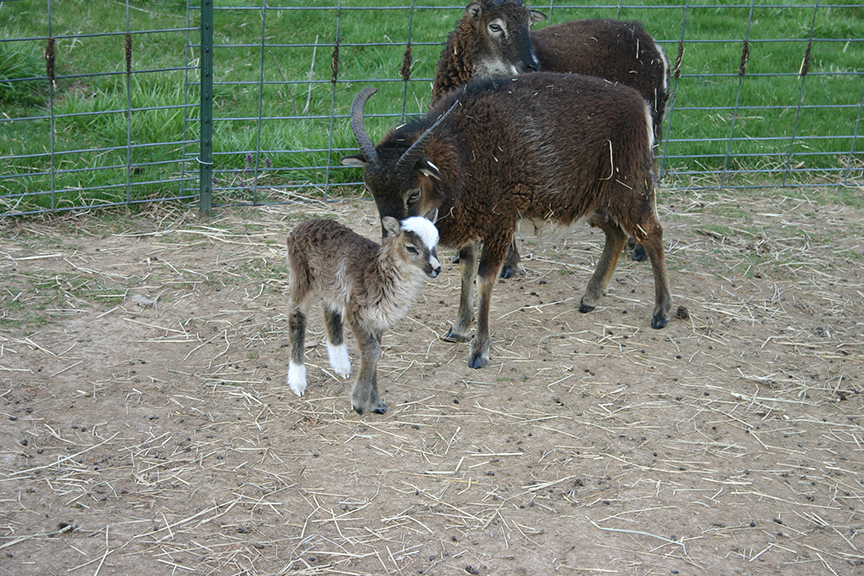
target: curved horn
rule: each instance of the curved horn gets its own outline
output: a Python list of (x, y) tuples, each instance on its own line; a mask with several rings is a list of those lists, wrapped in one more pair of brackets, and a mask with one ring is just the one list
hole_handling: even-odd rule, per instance
[(403, 154), (397, 162), (396, 168), (398, 172), (403, 173), (413, 169), (419, 159), (424, 152), (430, 138), (435, 130), (450, 114), (459, 104), (459, 100), (456, 100), (452, 106), (428, 129), (420, 135), (420, 136)]
[(367, 87), (362, 90), (355, 98), (351, 107), (351, 127), (361, 151), (368, 162), (373, 165), (380, 165), (380, 161), (374, 146), (366, 131), (363, 118), (363, 112), (366, 103), (371, 96), (377, 92), (377, 88)]

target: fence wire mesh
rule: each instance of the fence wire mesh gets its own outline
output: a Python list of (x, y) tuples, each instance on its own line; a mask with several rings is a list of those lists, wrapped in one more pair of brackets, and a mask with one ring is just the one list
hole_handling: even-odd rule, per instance
[[(212, 4), (212, 67), (201, 54), (202, 9), (210, 0), (93, 3), (74, 0), (33, 2), (0, 0), (0, 214), (9, 215), (166, 200), (195, 201), (204, 187), (215, 205), (281, 202), (311, 196), (335, 197), (360, 185), (358, 170), (340, 166), (339, 157), (356, 151), (347, 116), (351, 101), (363, 86), (375, 85), (380, 93), (367, 106), (367, 125), (373, 138), (428, 108), (431, 84), (444, 41), (466, 10), (462, 3), (405, 0), (397, 5), (384, 0), (222, 1)], [(861, 123), (864, 98), (864, 4), (851, 2), (705, 2), (648, 0), (616, 2), (532, 2), (530, 7), (548, 14), (543, 26), (578, 18), (610, 18), (641, 21), (666, 52), (673, 67), (672, 91), (658, 155), (663, 189), (807, 186), (817, 187), (864, 186), (864, 140)], [(212, 130), (212, 156), (201, 159), (202, 77), (212, 79), (212, 118), (202, 120)]]

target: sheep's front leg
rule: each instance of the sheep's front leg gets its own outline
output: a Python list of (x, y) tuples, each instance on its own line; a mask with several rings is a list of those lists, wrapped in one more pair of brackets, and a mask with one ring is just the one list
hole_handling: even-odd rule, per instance
[(360, 350), (360, 365), (358, 377), (351, 390), (352, 407), (357, 413), (372, 412), (382, 414), (386, 412), (387, 406), (379, 397), (377, 386), (377, 362), (380, 356), (381, 331), (373, 331), (363, 326), (356, 326), (352, 324), (352, 328)]
[(465, 342), (470, 339), (469, 330), (474, 318), (473, 310), (474, 286), (478, 249), (478, 243), (473, 242), (459, 248), (459, 259), (461, 271), (461, 286), (460, 301), (457, 321), (442, 338), (446, 341), (453, 342)]
[(479, 264), (478, 275), (478, 307), (477, 330), (470, 347), (469, 364), (470, 368), (479, 369), (485, 367), (490, 359), (492, 341), (489, 329), (489, 319), (492, 290), (509, 246), (511, 238), (507, 237), (484, 243), (484, 248)]
[(580, 313), (587, 313), (595, 309), (597, 303), (606, 292), (626, 240), (627, 236), (617, 223), (606, 219), (603, 215), (596, 213), (589, 218), (589, 224), (601, 228), (606, 235), (603, 251), (584, 295), (581, 300), (579, 309)]

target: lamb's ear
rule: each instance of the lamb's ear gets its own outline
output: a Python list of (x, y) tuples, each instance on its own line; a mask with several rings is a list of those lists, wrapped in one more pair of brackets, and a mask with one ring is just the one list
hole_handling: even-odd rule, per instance
[(385, 236), (396, 235), (400, 232), (400, 226), (399, 221), (394, 218), (389, 216), (385, 216), (382, 220), (382, 225), (385, 231)]
[(531, 23), (545, 21), (547, 18), (547, 16), (541, 12), (534, 10), (529, 10), (529, 15)]
[(438, 214), (438, 208), (435, 208), (430, 212), (425, 215), (425, 218), (433, 223), (433, 224), (437, 222)]
[(426, 176), (440, 181), (444, 179), (443, 178), (437, 166), (436, 166), (430, 161), (424, 158), (419, 161), (418, 166), (419, 171)]
[(481, 3), (477, 2), (473, 2), (466, 7), (465, 11), (468, 16), (475, 20), (475, 21), (479, 19), (483, 12), (483, 7)]
[(341, 164), (348, 166), (354, 167), (365, 168), (368, 163), (365, 157), (361, 153), (356, 155), (346, 156), (341, 159)]

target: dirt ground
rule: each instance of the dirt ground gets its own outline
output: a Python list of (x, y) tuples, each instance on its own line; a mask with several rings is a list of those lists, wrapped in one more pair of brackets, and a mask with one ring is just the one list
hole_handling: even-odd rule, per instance
[(665, 195), (661, 205), (674, 299), (691, 313), (659, 331), (649, 328), (654, 286), (648, 265), (622, 260), (601, 308), (581, 315), (577, 304), (600, 250), (600, 234), (584, 225), (559, 238), (519, 234), (523, 271), (494, 288), (491, 329), (496, 343), (489, 367), (476, 371), (467, 367), (468, 346), (440, 340), (456, 315), (459, 267), (449, 264), (402, 322), (385, 335), (378, 380), (389, 412), (359, 416), (351, 411), (347, 384), (329, 373), (321, 314), (314, 311), (307, 336), (309, 390), (299, 399), (286, 386), (288, 352), (283, 239), (294, 222), (313, 216), (332, 216), (373, 238), (380, 234), (374, 204), (364, 199), (227, 210), (205, 223), (192, 211), (161, 207), (133, 215), (113, 212), (2, 222), (0, 316), (0, 573), (14, 575), (203, 574), (248, 575), (464, 575), (864, 574), (864, 252), (861, 202), (838, 203), (818, 189)]

